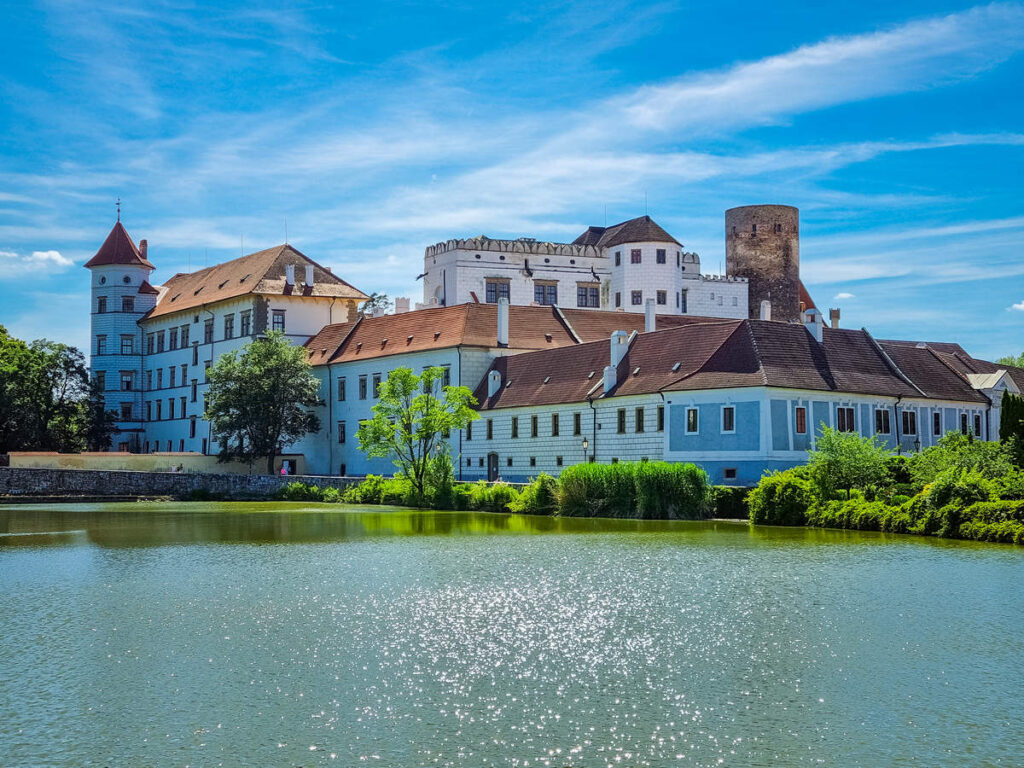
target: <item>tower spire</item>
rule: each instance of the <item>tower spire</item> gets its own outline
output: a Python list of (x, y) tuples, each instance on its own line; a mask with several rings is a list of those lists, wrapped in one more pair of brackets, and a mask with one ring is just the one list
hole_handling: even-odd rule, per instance
[(121, 209), (121, 204), (119, 196), (118, 195), (116, 204), (117, 214), (117, 219), (118, 223), (120, 221)]

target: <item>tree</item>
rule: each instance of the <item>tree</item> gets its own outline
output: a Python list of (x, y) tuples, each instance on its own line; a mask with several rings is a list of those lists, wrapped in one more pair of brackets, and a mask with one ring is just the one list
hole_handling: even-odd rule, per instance
[(1004, 390), (1001, 402), (999, 434), (1000, 440), (1007, 447), (1014, 462), (1020, 466), (1024, 466), (1024, 398)]
[(319, 396), (320, 382), (312, 372), (304, 348), (290, 344), (281, 332), (275, 331), (234, 351), (222, 355), (209, 372), (209, 392), (204, 418), (209, 420), (220, 445), (219, 461), (225, 462), (236, 459), (251, 463), (258, 458), (266, 458), (268, 474), (273, 472), (273, 462), (284, 446), (320, 429), (319, 417), (306, 409), (324, 404)]
[(387, 293), (373, 292), (362, 306), (363, 313), (368, 316), (372, 316), (375, 310), (380, 310), (386, 314), (392, 308), (393, 304)]
[(1007, 365), (1024, 368), (1024, 351), (1018, 356), (1010, 355), (999, 358), (996, 362), (1002, 365)]
[(378, 402), (372, 409), (373, 417), (360, 423), (357, 433), (360, 449), (371, 457), (392, 457), (403, 474), (409, 478), (419, 499), (426, 499), (432, 466), (445, 451), (444, 437), (452, 431), (461, 429), (480, 416), (472, 407), (476, 401), (469, 389), (462, 386), (440, 386), (440, 397), (435, 395), (445, 370), (432, 366), (416, 376), (410, 368), (399, 368), (391, 372), (386, 380), (380, 384)]
[(817, 438), (815, 448), (809, 452), (809, 466), (812, 480), (823, 496), (827, 497), (837, 489), (844, 489), (848, 499), (852, 488), (863, 489), (879, 483), (886, 475), (888, 461), (892, 454), (874, 435), (869, 438), (863, 437), (856, 433), (844, 432), (825, 427), (822, 434)]

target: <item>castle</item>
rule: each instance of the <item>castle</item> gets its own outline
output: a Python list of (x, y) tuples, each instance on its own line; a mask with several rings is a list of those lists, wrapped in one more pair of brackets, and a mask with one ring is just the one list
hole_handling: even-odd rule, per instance
[(443, 367), (445, 382), (475, 389), (482, 419), (448, 439), (461, 479), (522, 479), (578, 462), (658, 459), (699, 462), (717, 483), (752, 483), (766, 470), (800, 464), (822, 424), (879, 438), (898, 451), (920, 450), (951, 429), (994, 440), (1001, 392), (1024, 390), (1024, 371), (975, 359), (955, 344), (875, 340), (868, 332), (839, 329), (836, 309), (827, 325), (799, 278), (799, 224), (797, 208), (771, 205), (734, 208), (725, 213), (726, 276), (702, 275), (699, 260), (647, 215), (609, 227), (590, 227), (570, 244), (474, 237), (428, 246), (424, 258), (424, 302), (410, 312), (408, 299), (396, 299), (396, 313), (367, 316), (359, 307), (369, 296), (286, 243), (154, 285), (147, 241), (134, 242), (119, 220), (89, 263), (92, 287), (91, 368), (109, 409), (117, 413), (116, 451), (215, 453), (217, 441), (203, 415), (208, 370), (219, 356), (276, 329), (304, 348), (321, 386), (320, 431), (283, 450), (301, 472), (358, 475), (395, 471), (389, 459), (367, 459), (353, 439), (360, 421), (369, 417), (381, 381), (396, 367)]

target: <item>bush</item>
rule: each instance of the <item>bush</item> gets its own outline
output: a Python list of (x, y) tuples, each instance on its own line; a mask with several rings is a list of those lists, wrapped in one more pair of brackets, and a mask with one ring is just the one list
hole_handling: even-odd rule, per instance
[(364, 480), (357, 484), (349, 486), (341, 493), (341, 501), (352, 504), (381, 504), (415, 506), (417, 501), (414, 496), (412, 483), (406, 478), (401, 476), (390, 478), (374, 475), (368, 475)]
[(932, 509), (939, 509), (951, 504), (965, 507), (979, 501), (988, 501), (996, 498), (996, 486), (992, 481), (988, 480), (977, 470), (967, 470), (960, 468), (951, 468), (940, 473), (924, 492)]
[(541, 474), (530, 482), (508, 506), (512, 512), (537, 515), (555, 515), (558, 510), (558, 481), (553, 477), (545, 473)]
[(560, 515), (579, 517), (600, 516), (605, 510), (605, 478), (607, 474), (607, 467), (616, 465), (601, 465), (594, 463), (575, 464), (563, 470), (559, 478), (559, 490), (558, 503)]
[(808, 468), (818, 496), (824, 499), (831, 498), (840, 490), (845, 491), (848, 498), (852, 489), (866, 490), (885, 481), (891, 471), (902, 471), (893, 461), (889, 450), (880, 443), (878, 436), (864, 437), (852, 432), (842, 432), (825, 427), (817, 440), (815, 449), (809, 452)]
[(1024, 471), (1017, 470), (996, 480), (996, 488), (999, 498), (1009, 500), (1024, 500)]
[(951, 432), (938, 441), (937, 445), (926, 449), (908, 459), (908, 464), (913, 481), (920, 487), (930, 484), (943, 472), (956, 469), (977, 471), (987, 479), (994, 480), (1013, 474), (1015, 470), (1008, 447), (999, 443), (977, 440), (972, 436)]
[(566, 468), (560, 476), (558, 504), (560, 514), (567, 516), (655, 519), (703, 519), (711, 513), (711, 488), (706, 473), (696, 465), (665, 462), (623, 462), (609, 465), (579, 464)]
[(747, 498), (751, 489), (742, 487), (730, 486), (713, 486), (712, 491), (712, 499), (713, 517), (729, 519), (747, 519), (749, 515), (749, 509), (747, 505)]
[(804, 525), (807, 521), (807, 512), (814, 498), (810, 481), (802, 477), (804, 473), (798, 470), (786, 470), (765, 475), (747, 497), (747, 502), (750, 512), (750, 519), (753, 524)]
[(483, 480), (470, 486), (469, 501), (471, 509), (492, 512), (508, 512), (510, 503), (514, 502), (518, 495), (515, 489), (508, 484), (499, 482), (489, 485)]

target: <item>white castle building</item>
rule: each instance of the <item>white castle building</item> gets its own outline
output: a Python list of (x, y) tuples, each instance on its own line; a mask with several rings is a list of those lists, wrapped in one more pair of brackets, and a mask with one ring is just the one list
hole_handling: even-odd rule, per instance
[(748, 281), (746, 277), (703, 275), (698, 254), (685, 251), (681, 244), (647, 215), (606, 227), (590, 227), (571, 243), (541, 242), (531, 238), (508, 240), (492, 239), (485, 236), (441, 242), (427, 248), (424, 257), (424, 303), (428, 306), (449, 306), (469, 302), (494, 303), (506, 297), (512, 305), (559, 305), (565, 307), (644, 312), (647, 300), (653, 300), (657, 315), (690, 315), (737, 319), (748, 318)]

